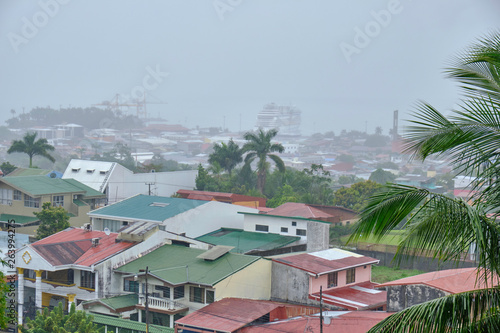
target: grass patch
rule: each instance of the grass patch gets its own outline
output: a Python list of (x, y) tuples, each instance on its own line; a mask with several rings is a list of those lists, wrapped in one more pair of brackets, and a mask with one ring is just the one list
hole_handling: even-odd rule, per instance
[[(359, 242), (368, 243), (380, 244), (389, 245), (399, 245), (400, 242), (402, 238), (403, 230), (391, 230), (386, 236), (379, 240), (378, 241), (376, 237), (372, 235), (371, 235), (365, 238), (360, 239)], [(346, 235), (341, 237), (340, 236), (340, 241), (344, 244), (346, 243), (350, 236), (351, 235)]]
[(400, 279), (416, 275), (425, 273), (426, 272), (415, 269), (410, 270), (404, 269), (397, 269), (389, 267), (383, 266), (372, 265), (371, 280), (377, 283), (383, 283)]

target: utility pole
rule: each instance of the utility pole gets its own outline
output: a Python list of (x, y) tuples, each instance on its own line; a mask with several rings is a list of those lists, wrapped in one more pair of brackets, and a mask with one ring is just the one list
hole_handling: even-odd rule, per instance
[(151, 196), (151, 185), (153, 185), (156, 183), (154, 182), (146, 182), (145, 185), (148, 185), (148, 195)]
[(146, 324), (146, 333), (149, 333), (149, 314), (148, 295), (148, 266), (146, 267), (145, 276), (145, 306)]
[(323, 333), (323, 316), (322, 299), (322, 286), (320, 286), (320, 333)]

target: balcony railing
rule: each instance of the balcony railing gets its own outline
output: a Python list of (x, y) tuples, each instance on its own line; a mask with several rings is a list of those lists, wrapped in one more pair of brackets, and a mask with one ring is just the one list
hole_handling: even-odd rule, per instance
[[(173, 311), (185, 308), (187, 308), (187, 306), (175, 301), (167, 299), (149, 296), (148, 299), (148, 306), (151, 308), (161, 309), (162, 310)], [(145, 302), (146, 298), (145, 295), (139, 295), (139, 305), (144, 306), (145, 306)]]

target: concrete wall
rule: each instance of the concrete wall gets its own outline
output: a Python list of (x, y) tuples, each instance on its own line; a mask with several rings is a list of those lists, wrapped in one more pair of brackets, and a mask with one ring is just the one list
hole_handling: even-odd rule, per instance
[[(341, 271), (337, 272), (337, 283), (338, 281), (337, 287), (328, 288), (328, 274), (322, 275), (317, 277), (310, 277), (311, 289), (312, 293), (316, 293), (320, 291), (320, 287), (322, 286), (323, 290), (340, 288), (346, 286), (346, 269)], [(371, 277), (371, 265), (367, 265), (365, 269), (364, 266), (356, 267), (355, 278), (354, 283), (358, 283), (368, 281), (370, 281)]]
[(324, 250), (329, 248), (329, 233), (330, 223), (325, 223), (309, 221), (307, 223), (307, 251), (310, 252)]
[(262, 258), (223, 280), (215, 285), (215, 299), (218, 300), (228, 297), (234, 297), (254, 299), (267, 300), (271, 297), (271, 279), (272, 261)]
[(310, 276), (303, 271), (277, 262), (272, 262), (271, 287), (271, 300), (305, 304), (317, 304), (308, 298), (310, 292), (310, 288), (309, 284)]
[(424, 285), (402, 285), (398, 286), (391, 286), (387, 287), (387, 312), (395, 312), (400, 311), (411, 306), (442, 297), (447, 295), (448, 293), (435, 288)]
[[(297, 219), (285, 217), (279, 217), (269, 216), (265, 214), (253, 215), (246, 214), (244, 221), (244, 230), (247, 231), (256, 232), (256, 225), (264, 225), (269, 227), (268, 233), (280, 234), (290, 236), (297, 236), (297, 229), (306, 230), (306, 236), (300, 236), (304, 243), (307, 239), (308, 220)], [(282, 232), (280, 228), (286, 228), (289, 230), (286, 232)], [(295, 222), (297, 226), (292, 226), (293, 222)]]

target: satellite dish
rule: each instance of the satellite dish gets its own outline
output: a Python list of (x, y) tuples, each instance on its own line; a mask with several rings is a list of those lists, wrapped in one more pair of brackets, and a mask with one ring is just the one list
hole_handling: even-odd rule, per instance
[(105, 234), (109, 236), (110, 234), (110, 229), (106, 227), (104, 230)]
[(56, 178), (57, 176), (57, 174), (53, 172), (50, 174), (50, 178)]

